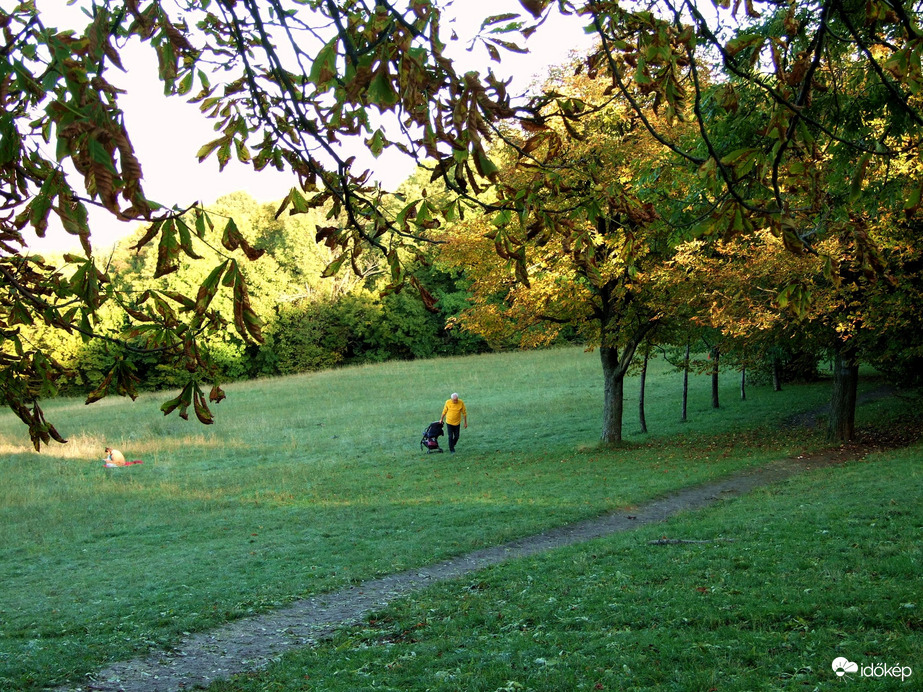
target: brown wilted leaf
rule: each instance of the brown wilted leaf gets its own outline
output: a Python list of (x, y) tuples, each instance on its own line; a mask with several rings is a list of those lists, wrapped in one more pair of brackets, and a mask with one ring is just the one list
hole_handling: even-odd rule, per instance
[(232, 251), (240, 248), (244, 253), (248, 260), (253, 261), (257, 260), (265, 253), (265, 249), (255, 249), (249, 244), (240, 232), (233, 218), (229, 219), (222, 238), (222, 245), (227, 249)]
[(549, 3), (549, 0), (520, 0), (521, 6), (525, 8), (535, 19), (539, 19), (545, 10)]

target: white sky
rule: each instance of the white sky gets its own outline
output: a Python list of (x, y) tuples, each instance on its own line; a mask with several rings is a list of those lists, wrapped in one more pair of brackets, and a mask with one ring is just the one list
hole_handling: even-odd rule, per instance
[[(107, 75), (109, 80), (128, 91), (121, 99), (128, 130), (142, 166), (147, 197), (163, 203), (186, 205), (196, 201), (209, 204), (222, 195), (243, 190), (259, 201), (281, 200), (295, 181), (292, 176), (268, 168), (258, 173), (251, 168), (233, 161), (220, 173), (214, 155), (200, 165), (195, 156), (200, 147), (217, 136), (210, 122), (201, 115), (197, 106), (181, 99), (163, 97), (161, 84), (157, 80), (153, 54), (149, 47), (136, 46), (123, 61), (128, 71), (124, 76), (112, 69)], [(517, 0), (456, 0), (447, 7), (442, 24), (448, 28), (447, 16), (454, 15), (452, 25), (459, 37), (453, 56), (469, 69), (484, 70), (490, 64), (499, 76), (513, 76), (512, 93), (523, 92), (535, 76), (544, 74), (548, 66), (564, 61), (572, 49), (589, 46), (580, 18), (555, 16), (529, 39), (529, 56), (504, 51), (502, 65), (491, 62), (482, 47), (469, 54), (465, 49), (484, 17), (509, 12), (526, 13)], [(363, 150), (357, 150), (357, 163), (373, 171), (373, 179), (392, 190), (413, 171), (413, 162), (399, 153), (384, 152), (377, 160)], [(118, 222), (106, 212), (94, 210), (91, 214), (93, 248), (101, 249), (130, 233), (138, 224)], [(46, 26), (66, 27), (84, 19), (77, 8), (67, 6), (63, 0), (38, 0)], [(29, 246), (36, 251), (71, 250), (79, 248), (79, 241), (62, 230), (50, 229), (45, 239), (30, 238)], [(515, 35), (508, 35), (506, 40), (516, 40)]]

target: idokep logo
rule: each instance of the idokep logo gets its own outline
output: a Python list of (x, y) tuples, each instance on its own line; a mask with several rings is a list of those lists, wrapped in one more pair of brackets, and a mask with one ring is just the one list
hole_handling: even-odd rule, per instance
[(837, 657), (832, 664), (832, 668), (838, 677), (842, 677), (847, 673), (853, 673), (858, 672), (859, 666), (855, 663), (850, 661), (844, 657)]
[(862, 677), (880, 678), (885, 677), (890, 677), (899, 678), (903, 681), (912, 675), (912, 671), (911, 667), (898, 665), (892, 666), (882, 663), (876, 663), (872, 665), (864, 665), (860, 667), (857, 663), (849, 661), (846, 657), (837, 657), (832, 663), (832, 669), (838, 677), (842, 677), (847, 674), (858, 673)]

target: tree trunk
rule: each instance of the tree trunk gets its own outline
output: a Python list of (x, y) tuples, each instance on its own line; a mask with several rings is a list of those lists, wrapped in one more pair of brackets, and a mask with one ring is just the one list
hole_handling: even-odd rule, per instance
[(778, 357), (774, 357), (772, 363), (773, 389), (777, 392), (782, 390), (782, 382), (781, 361)]
[[(622, 442), (622, 428), (624, 397), (624, 379), (638, 347), (655, 325), (655, 322), (647, 322), (634, 329), (627, 338), (621, 352), (617, 346), (601, 345), (599, 349), (604, 379), (604, 392), (603, 421), (601, 439), (602, 444), (614, 444)], [(617, 343), (617, 332), (606, 328), (609, 320), (602, 318), (601, 344)]]
[(681, 421), (686, 423), (687, 419), (688, 388), (689, 378), (690, 348), (690, 345), (687, 341), (683, 369), (683, 384), (682, 407), (682, 414)]
[(618, 349), (607, 347), (600, 347), (600, 353), (604, 378), (604, 397), (603, 424), (601, 441), (606, 444), (622, 442), (624, 372), (620, 366)]
[(833, 370), (833, 386), (828, 423), (827, 437), (829, 442), (845, 442), (853, 440), (855, 435), (855, 410), (856, 406), (859, 365), (852, 352), (845, 349), (836, 353)]
[(718, 388), (719, 384), (719, 363), (720, 351), (717, 347), (712, 350), (712, 357), (713, 363), (711, 376), (712, 380), (712, 404), (713, 408), (719, 408), (719, 392)]
[(744, 365), (741, 370), (741, 379), (740, 384), (741, 400), (746, 400), (746, 368)]
[(645, 350), (642, 366), (640, 381), (639, 410), (639, 417), (641, 433), (645, 434), (648, 432), (645, 413), (645, 398), (646, 376), (649, 357), (649, 348)]

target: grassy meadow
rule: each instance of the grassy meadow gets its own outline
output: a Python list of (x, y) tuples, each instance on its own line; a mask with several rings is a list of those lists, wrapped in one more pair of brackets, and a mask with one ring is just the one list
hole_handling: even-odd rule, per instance
[[(372, 615), (366, 624), (339, 631), (330, 641), (290, 653), (267, 669), (209, 686), (210, 692), (425, 690), (449, 692), (620, 690), (919, 690), (923, 666), (923, 628), (920, 567), (923, 562), (923, 511), (920, 504), (920, 447), (837, 467), (820, 469), (741, 498), (640, 529), (489, 568), (468, 579), (437, 585)], [(838, 679), (831, 663), (841, 656), (859, 665), (860, 671)], [(651, 546), (664, 536), (702, 542)]]
[[(505, 541), (613, 509), (627, 508), (675, 489), (822, 446), (822, 432), (781, 426), (792, 413), (815, 409), (828, 400), (829, 384), (804, 385), (773, 392), (769, 386), (749, 387), (747, 401), (740, 401), (737, 376), (722, 377), (722, 409), (712, 410), (709, 377), (692, 378), (688, 422), (680, 423), (681, 376), (656, 360), (648, 377), (646, 436), (637, 431), (637, 380), (627, 385), (625, 445), (615, 449), (598, 448), (602, 397), (599, 357), (578, 348), (354, 367), (300, 376), (228, 385), (228, 399), (215, 407), (217, 424), (208, 427), (159, 414), (158, 405), (170, 395), (144, 395), (134, 402), (110, 398), (89, 407), (69, 398), (47, 403), (47, 416), (71, 442), (33, 453), (22, 425), (11, 413), (0, 416), (0, 689), (30, 690), (78, 679), (107, 663), (169, 645), (181, 636), (314, 594)], [(497, 588), (438, 587), (428, 608), (451, 610), (460, 593), (500, 609), (506, 588), (522, 590), (516, 579), (560, 571), (545, 587), (553, 594), (576, 587), (618, 592), (625, 584), (611, 574), (592, 585), (593, 566), (574, 572), (591, 552), (580, 547), (492, 570), (488, 579)], [(348, 684), (289, 682), (286, 676), (308, 664), (294, 659), (262, 678), (233, 682), (254, 689), (360, 689), (380, 678), (340, 676), (335, 662), (346, 649), (392, 647), (360, 631), (306, 656), (329, 657), (330, 675)], [(421, 432), (455, 390), (468, 405), (469, 421), (456, 455), (426, 455), (418, 449)], [(740, 543), (672, 548), (631, 547), (638, 536), (608, 539), (591, 551), (615, 564), (666, 555), (699, 555), (703, 571), (716, 550), (740, 551)], [(416, 667), (405, 667), (411, 680), (384, 682), (393, 689), (478, 689), (449, 674), (437, 685), (437, 662), (421, 656)], [(495, 674), (485, 677), (483, 689), (555, 689), (552, 678), (505, 675), (501, 653)], [(902, 509), (916, 493), (917, 506), (894, 519), (920, 544), (919, 475), (903, 486)], [(901, 412), (888, 400), (859, 407), (859, 424), (885, 425)], [(768, 552), (749, 574), (776, 588), (795, 588), (786, 575), (775, 572)], [(104, 470), (100, 460), (108, 444), (145, 463), (124, 469)], [(679, 626), (681, 607), (695, 608), (696, 602), (663, 606), (677, 617), (669, 637), (697, 637), (697, 623)], [(622, 652), (607, 639), (595, 666), (615, 666)], [(742, 522), (757, 520), (744, 501), (720, 510)], [(570, 629), (559, 616), (546, 623), (536, 614), (531, 627)], [(480, 636), (487, 657), (500, 636), (487, 628)], [(546, 654), (541, 669), (565, 671), (561, 661)], [(639, 617), (635, 626), (653, 641), (659, 633)], [(905, 473), (919, 474), (912, 451), (903, 460)], [(716, 645), (708, 651), (729, 661), (737, 655)], [(617, 689), (614, 677), (602, 677), (605, 689)], [(743, 583), (730, 587), (746, 595), (754, 588)], [(572, 632), (595, 628), (593, 616)], [(468, 643), (470, 656), (478, 657), (481, 643)], [(908, 608), (906, 616), (919, 627), (919, 614)], [(524, 641), (525, 627), (506, 631)], [(807, 540), (815, 535), (806, 529), (793, 540)], [(796, 504), (801, 490), (787, 484)]]

